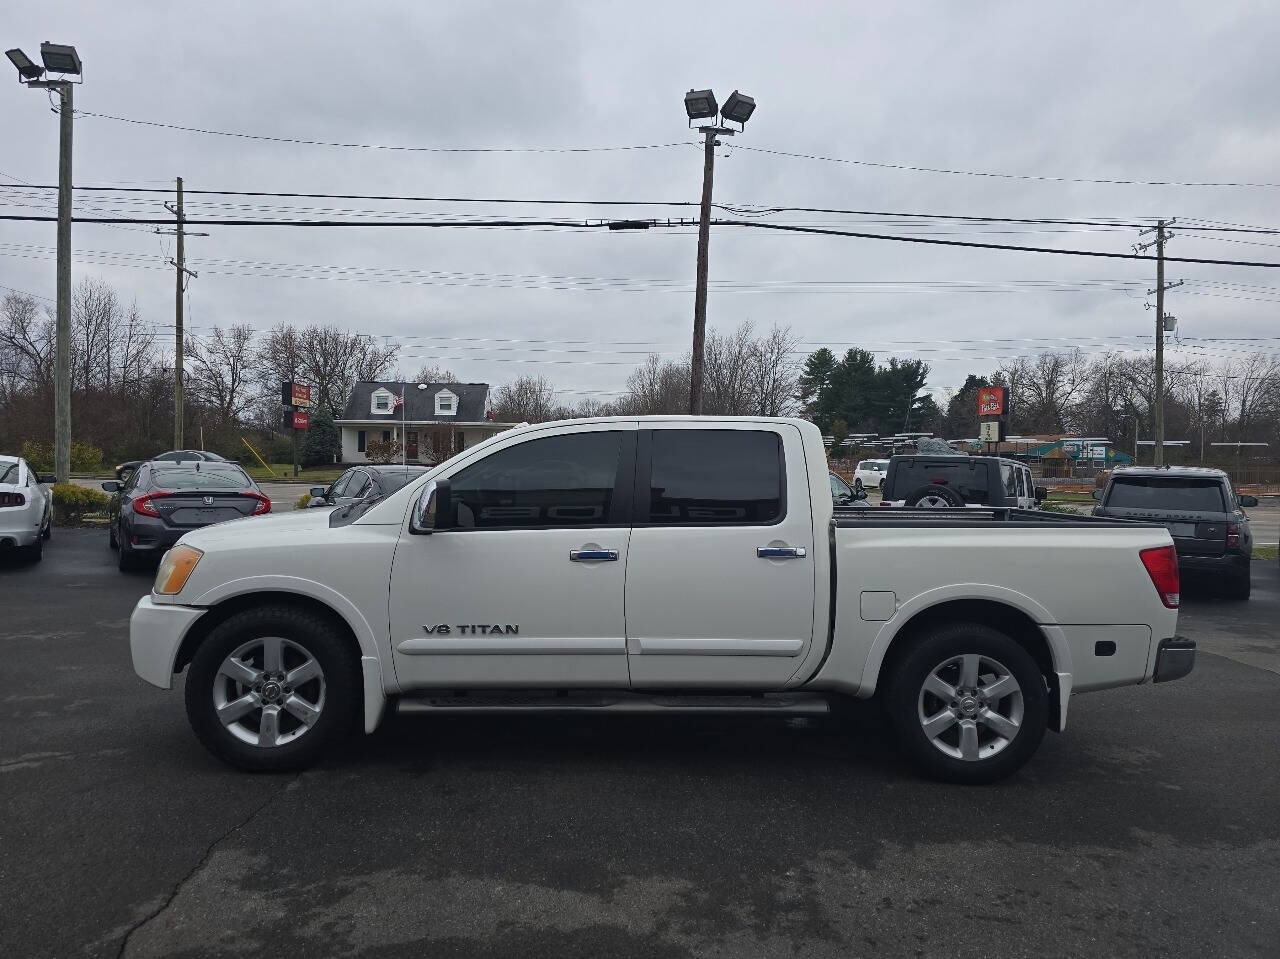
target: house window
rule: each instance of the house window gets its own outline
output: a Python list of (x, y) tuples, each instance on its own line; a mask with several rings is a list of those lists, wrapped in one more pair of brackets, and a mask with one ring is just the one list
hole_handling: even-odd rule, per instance
[(359, 430), (357, 433), (357, 452), (363, 453), (366, 452), (366, 430)]
[(380, 394), (375, 397), (375, 408), (382, 412), (389, 409), (390, 400), (386, 395)]
[(384, 430), (382, 437), (383, 442), (390, 442), (392, 435), (390, 430)]
[(449, 391), (443, 390), (436, 394), (435, 399), (435, 412), (437, 416), (445, 415), (451, 416), (456, 414), (457, 405), (457, 396)]

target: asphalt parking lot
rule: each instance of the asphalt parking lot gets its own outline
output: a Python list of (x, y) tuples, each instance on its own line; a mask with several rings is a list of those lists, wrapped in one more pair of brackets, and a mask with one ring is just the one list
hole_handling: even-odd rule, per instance
[(1255, 563), (1253, 600), (1234, 604), (1190, 581), (1179, 629), (1202, 644), (1196, 670), (1182, 682), (1079, 696), (1066, 734), (1048, 736), (1037, 758), (1012, 780), (995, 787), (963, 788), (920, 781), (898, 760), (871, 711), (852, 726), (831, 720), (574, 718), (396, 718), (317, 768), (300, 775), (249, 776), (225, 768), (204, 751), (187, 728), (180, 688), (161, 692), (133, 676), (127, 648), (127, 616), (151, 577), (118, 573), (102, 533), (58, 529), (38, 567), (0, 563), (0, 951), (9, 956), (768, 956), (1275, 955), (1280, 930), (1280, 567)]

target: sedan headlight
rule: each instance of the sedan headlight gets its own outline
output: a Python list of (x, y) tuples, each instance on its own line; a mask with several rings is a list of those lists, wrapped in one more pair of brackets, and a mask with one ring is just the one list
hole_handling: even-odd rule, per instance
[(167, 551), (159, 567), (153, 589), (155, 593), (162, 595), (175, 595), (182, 590), (203, 555), (202, 551), (189, 545), (180, 544)]

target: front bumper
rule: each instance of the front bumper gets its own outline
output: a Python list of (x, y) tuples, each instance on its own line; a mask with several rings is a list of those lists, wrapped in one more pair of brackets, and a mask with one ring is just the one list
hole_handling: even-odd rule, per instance
[(149, 595), (140, 599), (130, 619), (130, 645), (133, 664), (136, 674), (147, 682), (164, 689), (171, 688), (178, 649), (191, 627), (208, 610), (178, 605), (156, 604)]
[(1194, 667), (1196, 648), (1196, 641), (1177, 637), (1161, 640), (1157, 650), (1153, 681), (1159, 683), (1179, 679), (1189, 674)]

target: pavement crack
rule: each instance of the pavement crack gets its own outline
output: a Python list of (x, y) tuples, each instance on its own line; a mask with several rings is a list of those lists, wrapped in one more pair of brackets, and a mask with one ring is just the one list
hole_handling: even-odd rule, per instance
[(124, 934), (115, 959), (123, 959), (133, 935), (169, 909), (183, 890), (206, 866), (219, 845), (247, 826), (281, 795), (300, 780), (302, 772), (293, 777), (279, 789), (271, 793), (244, 817), (213, 839), (195, 864), (174, 886), (159, 906), (130, 926)]

